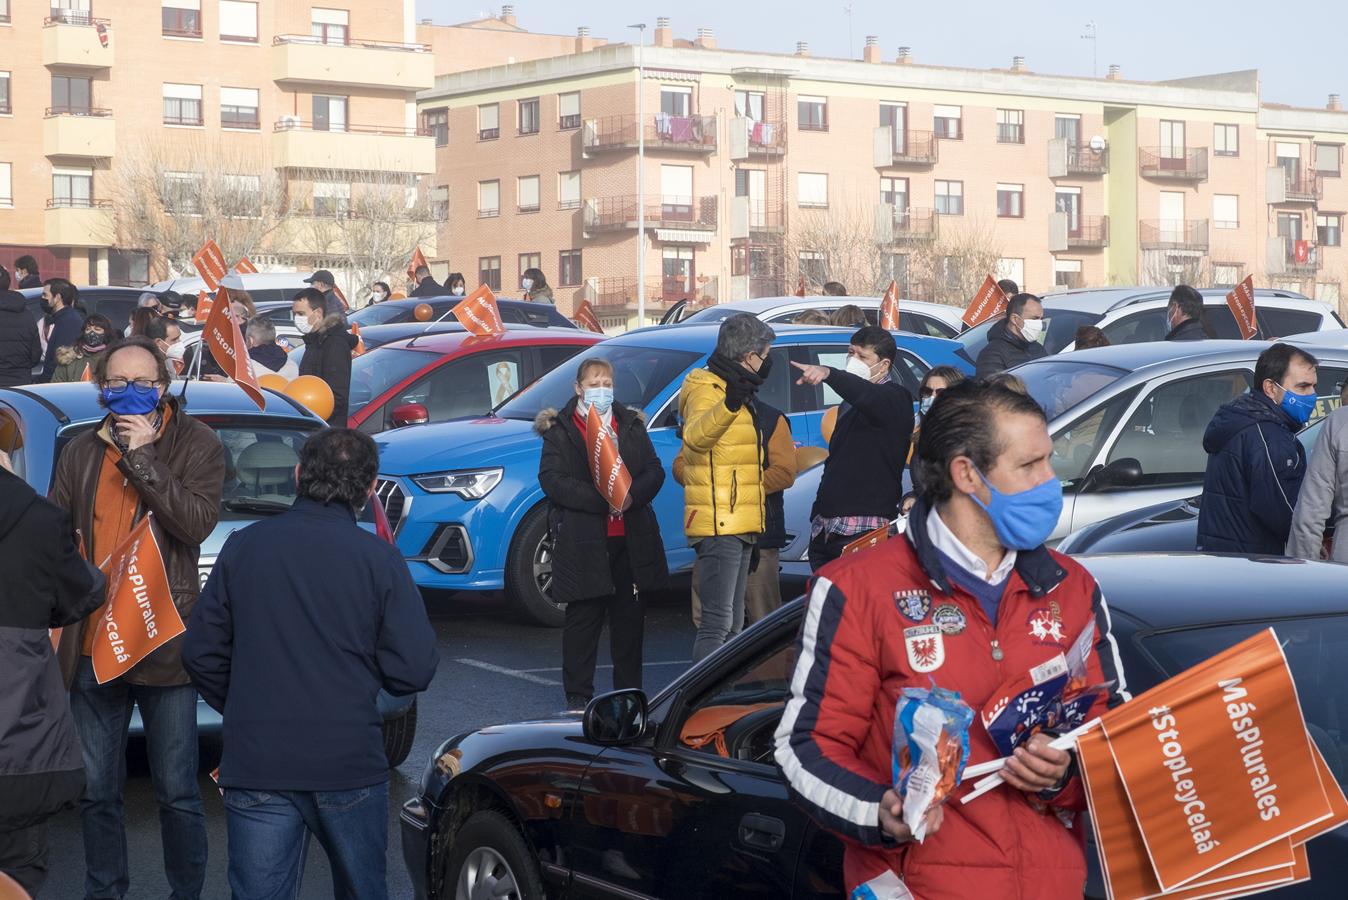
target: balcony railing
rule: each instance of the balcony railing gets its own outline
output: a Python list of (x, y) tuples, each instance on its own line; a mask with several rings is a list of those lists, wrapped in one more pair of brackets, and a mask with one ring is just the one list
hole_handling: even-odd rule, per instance
[(1109, 152), (1106, 146), (1097, 151), (1089, 145), (1065, 138), (1053, 138), (1048, 143), (1049, 156), (1048, 173), (1051, 178), (1072, 176), (1081, 177), (1101, 176), (1108, 172), (1109, 164)]
[(939, 228), (939, 218), (931, 208), (903, 208), (883, 203), (878, 205), (876, 212), (875, 241), (883, 246), (903, 242), (932, 240), (937, 236)]
[(909, 130), (897, 133), (892, 126), (880, 126), (875, 130), (874, 143), (874, 165), (883, 168), (893, 166), (934, 166), (939, 160), (939, 143), (938, 136), (935, 132)]
[(1067, 232), (1067, 244), (1069, 248), (1078, 248), (1082, 249), (1103, 248), (1109, 246), (1109, 216), (1081, 216), (1078, 220), (1078, 226), (1074, 231), (1069, 224)]
[[(715, 231), (717, 226), (717, 200), (716, 196), (694, 197), (665, 196), (646, 200), (644, 225), (648, 228), (666, 228), (699, 231)], [(594, 198), (586, 203), (584, 214), (584, 230), (590, 234), (637, 228), (639, 200), (634, 196)]]
[(636, 149), (639, 142), (638, 128), (643, 126), (646, 149), (708, 153), (714, 152), (717, 147), (717, 118), (713, 116), (674, 116), (656, 114), (639, 123), (636, 115), (616, 115), (587, 120), (583, 129), (583, 148), (587, 153)]
[(112, 208), (113, 204), (112, 200), (91, 198), (71, 197), (64, 197), (60, 198), (49, 198), (46, 202), (46, 209), (105, 209)]
[(1206, 148), (1189, 149), (1177, 151), (1158, 148), (1139, 148), (1139, 164), (1141, 176), (1150, 178), (1202, 182), (1208, 179), (1208, 152)]
[(750, 121), (748, 128), (748, 149), (751, 154), (779, 154), (785, 152), (786, 140), (786, 130), (783, 123), (776, 121), (766, 121), (762, 122)]
[(1303, 169), (1296, 172), (1287, 172), (1285, 179), (1285, 197), (1287, 202), (1317, 202), (1323, 197), (1323, 184), (1321, 176), (1315, 172)]
[(1321, 269), (1321, 253), (1316, 245), (1308, 241), (1299, 241), (1285, 237), (1281, 239), (1283, 261), (1282, 274), (1308, 276), (1315, 276)]
[(1144, 220), (1139, 223), (1140, 245), (1142, 250), (1189, 250), (1206, 252), (1209, 247), (1209, 221), (1205, 220)]
[(291, 44), (319, 45), (370, 49), (393, 50), (411, 52), (428, 53), (432, 50), (428, 44), (361, 40), (347, 38), (343, 40), (328, 36), (321, 36), (309, 34), (280, 34), (273, 37), (272, 45)]
[(364, 134), (390, 136), (406, 136), (429, 137), (433, 134), (426, 127), (373, 126), (369, 125), (335, 124), (329, 123), (328, 127), (318, 127), (313, 122), (291, 117), (284, 117), (274, 123), (274, 132), (299, 131), (314, 131), (318, 132)]
[(64, 116), (102, 118), (110, 117), (112, 113), (111, 109), (90, 107), (50, 107), (45, 109), (44, 118), (50, 118)]
[(44, 27), (48, 27), (61, 24), (108, 29), (111, 25), (111, 20), (93, 17), (89, 11), (66, 9), (51, 9), (52, 15), (44, 18)]

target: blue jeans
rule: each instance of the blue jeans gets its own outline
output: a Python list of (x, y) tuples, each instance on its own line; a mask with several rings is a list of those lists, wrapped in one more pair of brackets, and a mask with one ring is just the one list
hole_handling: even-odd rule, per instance
[(125, 752), (133, 703), (139, 706), (144, 724), (152, 781), (159, 807), (164, 868), (173, 900), (194, 900), (202, 894), (207, 858), (207, 836), (204, 811), (197, 781), (198, 741), (196, 722), (197, 693), (192, 686), (152, 687), (128, 684), (123, 678), (98, 685), (89, 656), (81, 660), (71, 689), (71, 706), (80, 739), (87, 784), (80, 802), (86, 863), (85, 896), (91, 900), (119, 900), (128, 894), (129, 880), (122, 796), (126, 775)]
[(328, 855), (333, 877), (334, 895), (339, 900), (387, 900), (386, 869), (389, 784), (385, 783), (351, 790), (315, 792), (225, 789), (229, 855), (229, 881), (234, 900), (294, 900), (299, 894), (311, 835), (315, 836)]

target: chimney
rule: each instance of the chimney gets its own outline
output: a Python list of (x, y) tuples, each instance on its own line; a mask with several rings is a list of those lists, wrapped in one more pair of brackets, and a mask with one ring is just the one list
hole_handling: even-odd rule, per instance
[(796, 45), (795, 56), (809, 57), (809, 44), (805, 41), (798, 41)]
[(517, 24), (514, 5), (503, 5), (500, 20), (506, 24), (513, 26)]
[(696, 46), (705, 49), (716, 49), (716, 41), (713, 28), (707, 27), (699, 27), (697, 30)]
[(881, 62), (881, 53), (879, 45), (879, 38), (875, 35), (867, 35), (865, 39), (865, 47), (863, 55), (864, 61), (868, 63), (877, 63)]
[(1117, 64), (1110, 64), (1108, 68), (1107, 80), (1121, 80), (1122, 77), (1121, 72), (1121, 66)]
[(591, 48), (591, 29), (587, 26), (579, 26), (577, 29), (577, 35), (575, 41), (575, 53), (581, 53), (585, 52)]
[(1011, 71), (1019, 73), (1028, 71), (1024, 56), (1013, 56)]
[(433, 25), (433, 19), (429, 18), (424, 18), (419, 20), (419, 25)]
[(898, 53), (896, 61), (898, 64), (907, 65), (912, 63), (912, 59), (911, 48), (908, 46), (900, 46), (898, 49)]
[(656, 26), (654, 32), (654, 46), (663, 47), (669, 48), (673, 47), (674, 40), (669, 17), (658, 17), (656, 21)]
[(1326, 107), (1327, 110), (1336, 111), (1342, 111), (1343, 108), (1341, 100), (1340, 94), (1336, 93), (1329, 93), (1328, 100)]

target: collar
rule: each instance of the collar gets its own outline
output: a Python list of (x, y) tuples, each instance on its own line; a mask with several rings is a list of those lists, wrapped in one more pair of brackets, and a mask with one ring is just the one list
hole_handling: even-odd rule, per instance
[[(939, 519), (935, 511), (925, 499), (919, 499), (909, 514), (906, 536), (913, 548), (919, 564), (937, 589), (946, 594), (951, 593), (951, 584), (936, 549), (963, 565), (964, 559), (960, 551), (976, 559), (971, 552), (956, 540), (942, 522), (934, 535), (928, 525), (929, 518)], [(1041, 546), (1032, 550), (1008, 552), (1011, 565), (1024, 581), (1032, 595), (1041, 596), (1054, 590), (1066, 577), (1066, 571), (1046, 547)], [(937, 543), (936, 536), (945, 531), (957, 549)], [(969, 567), (969, 572), (983, 579), (986, 566), (978, 559), (979, 568)]]
[(1018, 553), (1014, 550), (1007, 550), (1000, 564), (990, 573), (985, 561), (966, 547), (944, 523), (936, 509), (932, 508), (927, 518), (926, 531), (933, 547), (943, 553), (968, 573), (989, 584), (1000, 584), (1007, 578), (1014, 567)]
[[(356, 522), (356, 515), (350, 507), (339, 503), (326, 503), (312, 498), (300, 496), (296, 498), (292, 505), (292, 511), (306, 513), (353, 522)], [(378, 502), (373, 497), (367, 502)]]

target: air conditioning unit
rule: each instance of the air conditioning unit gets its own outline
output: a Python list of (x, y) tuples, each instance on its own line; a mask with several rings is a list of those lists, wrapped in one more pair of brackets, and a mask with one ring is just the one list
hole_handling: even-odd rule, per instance
[(301, 119), (296, 116), (287, 115), (280, 118), (279, 123), (283, 130), (298, 129), (301, 125)]

